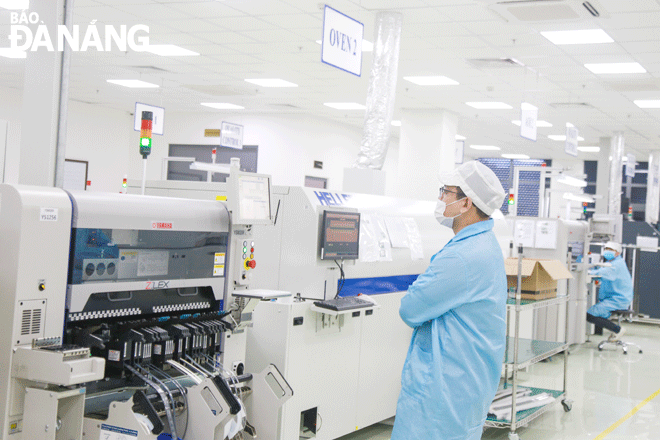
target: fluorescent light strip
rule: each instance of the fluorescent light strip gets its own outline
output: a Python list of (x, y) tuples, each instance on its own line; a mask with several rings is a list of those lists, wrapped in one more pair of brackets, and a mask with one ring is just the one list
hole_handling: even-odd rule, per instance
[(521, 154), (502, 154), (501, 157), (509, 159), (520, 159), (522, 160), (529, 159), (531, 158), (527, 155)]
[(237, 105), (229, 103), (201, 103), (202, 106), (204, 106), (216, 109), (229, 110), (233, 110), (244, 109), (244, 107)]
[(254, 84), (264, 87), (298, 87), (298, 85), (281, 79), (245, 79), (245, 81)]
[[(566, 136), (564, 135), (548, 135), (548, 138), (555, 141), (564, 141), (566, 140)], [(577, 139), (579, 141), (585, 141), (583, 140), (585, 139), (580, 136), (578, 136)]]
[(561, 176), (556, 180), (558, 184), (559, 183), (577, 187), (584, 187), (588, 186), (586, 181), (582, 179), (578, 179), (570, 176)]
[(367, 108), (364, 105), (356, 103), (344, 102), (339, 102), (335, 103), (324, 103), (324, 105), (335, 109), (342, 110), (363, 110)]
[(458, 85), (458, 82), (445, 76), (411, 76), (407, 77), (403, 77), (404, 80), (411, 82), (418, 85), (426, 86), (449, 85)]
[(0, 56), (8, 58), (17, 59), (24, 59), (27, 57), (27, 53), (24, 51), (19, 50), (10, 48), (0, 48)]
[(399, 127), (401, 126), (401, 121), (399, 120), (392, 120), (391, 123), (392, 126)]
[(641, 108), (655, 109), (660, 108), (660, 100), (633, 100), (634, 104)]
[(577, 149), (578, 151), (590, 153), (595, 153), (600, 152), (600, 147), (598, 146), (578, 146)]
[(466, 140), (466, 137), (458, 134), (456, 134), (455, 137), (456, 140)]
[[(548, 128), (553, 126), (552, 124), (546, 121), (542, 120), (537, 120), (537, 125), (536, 123), (537, 128)], [(521, 121), (519, 120), (512, 120), (512, 122), (514, 125), (519, 126), (521, 125)]]
[(557, 31), (540, 32), (542, 33), (540, 34), (556, 45), (594, 44), (607, 43), (615, 42), (610, 36), (601, 29), (591, 29), (589, 30)]
[(138, 80), (107, 80), (108, 83), (114, 84), (126, 87), (133, 88), (156, 88), (160, 87), (159, 85)]
[(470, 148), (475, 150), (490, 151), (497, 151), (501, 150), (501, 148), (497, 146), (491, 145), (470, 145)]
[(634, 62), (632, 63), (609, 63), (587, 64), (584, 65), (587, 69), (596, 74), (615, 74), (638, 73), (646, 73), (646, 70), (638, 63)]
[(501, 102), (466, 102), (466, 105), (478, 109), (512, 109), (511, 105)]
[(162, 56), (199, 56), (200, 54), (196, 52), (174, 45), (170, 44), (164, 44), (160, 45), (150, 45), (144, 50), (147, 52)]

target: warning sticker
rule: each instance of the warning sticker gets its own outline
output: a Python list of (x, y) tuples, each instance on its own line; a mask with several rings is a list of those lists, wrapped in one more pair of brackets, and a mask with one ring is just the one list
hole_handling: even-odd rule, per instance
[(224, 265), (214, 265), (213, 274), (213, 276), (224, 276)]
[(138, 436), (138, 431), (120, 427), (110, 425), (102, 424), (100, 434), (99, 440), (129, 440), (134, 437), (136, 440)]
[(225, 263), (225, 253), (215, 253), (215, 257), (214, 264), (217, 265), (221, 265)]
[(121, 351), (117, 350), (109, 350), (108, 353), (108, 360), (111, 361), (119, 361), (121, 357)]

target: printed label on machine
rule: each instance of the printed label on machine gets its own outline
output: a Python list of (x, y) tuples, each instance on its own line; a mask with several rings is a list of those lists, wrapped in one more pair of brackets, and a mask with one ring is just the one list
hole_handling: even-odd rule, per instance
[(108, 353), (108, 360), (111, 361), (119, 361), (121, 357), (121, 352), (118, 350), (109, 350)]
[(58, 209), (56, 208), (41, 208), (40, 211), (40, 221), (57, 221), (58, 219)]
[(213, 276), (224, 276), (224, 265), (214, 265)]
[(138, 438), (138, 431), (133, 430), (114, 426), (110, 425), (102, 424), (100, 434), (99, 440), (128, 440), (132, 437)]
[(217, 265), (221, 265), (225, 263), (225, 253), (215, 253), (215, 257), (214, 264)]

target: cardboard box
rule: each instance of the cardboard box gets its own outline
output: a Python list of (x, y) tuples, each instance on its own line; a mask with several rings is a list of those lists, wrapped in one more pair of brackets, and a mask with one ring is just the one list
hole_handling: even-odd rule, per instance
[[(561, 279), (569, 279), (573, 278), (570, 272), (564, 264), (557, 260), (529, 259), (522, 259), (522, 275), (521, 298), (531, 300), (538, 300), (557, 297), (557, 281)], [(508, 290), (512, 287), (517, 291), (518, 258), (509, 258), (505, 260), (505, 269), (507, 276), (507, 280)]]

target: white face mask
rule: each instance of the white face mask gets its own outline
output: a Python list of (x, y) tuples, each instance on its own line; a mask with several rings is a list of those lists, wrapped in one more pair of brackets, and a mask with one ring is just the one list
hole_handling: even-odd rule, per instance
[(449, 204), (446, 204), (443, 200), (438, 200), (435, 211), (435, 216), (437, 221), (442, 225), (447, 227), (452, 228), (454, 219), (468, 211), (461, 212), (453, 217), (445, 217), (444, 213), (447, 207), (459, 202), (465, 199), (466, 197), (463, 198)]

